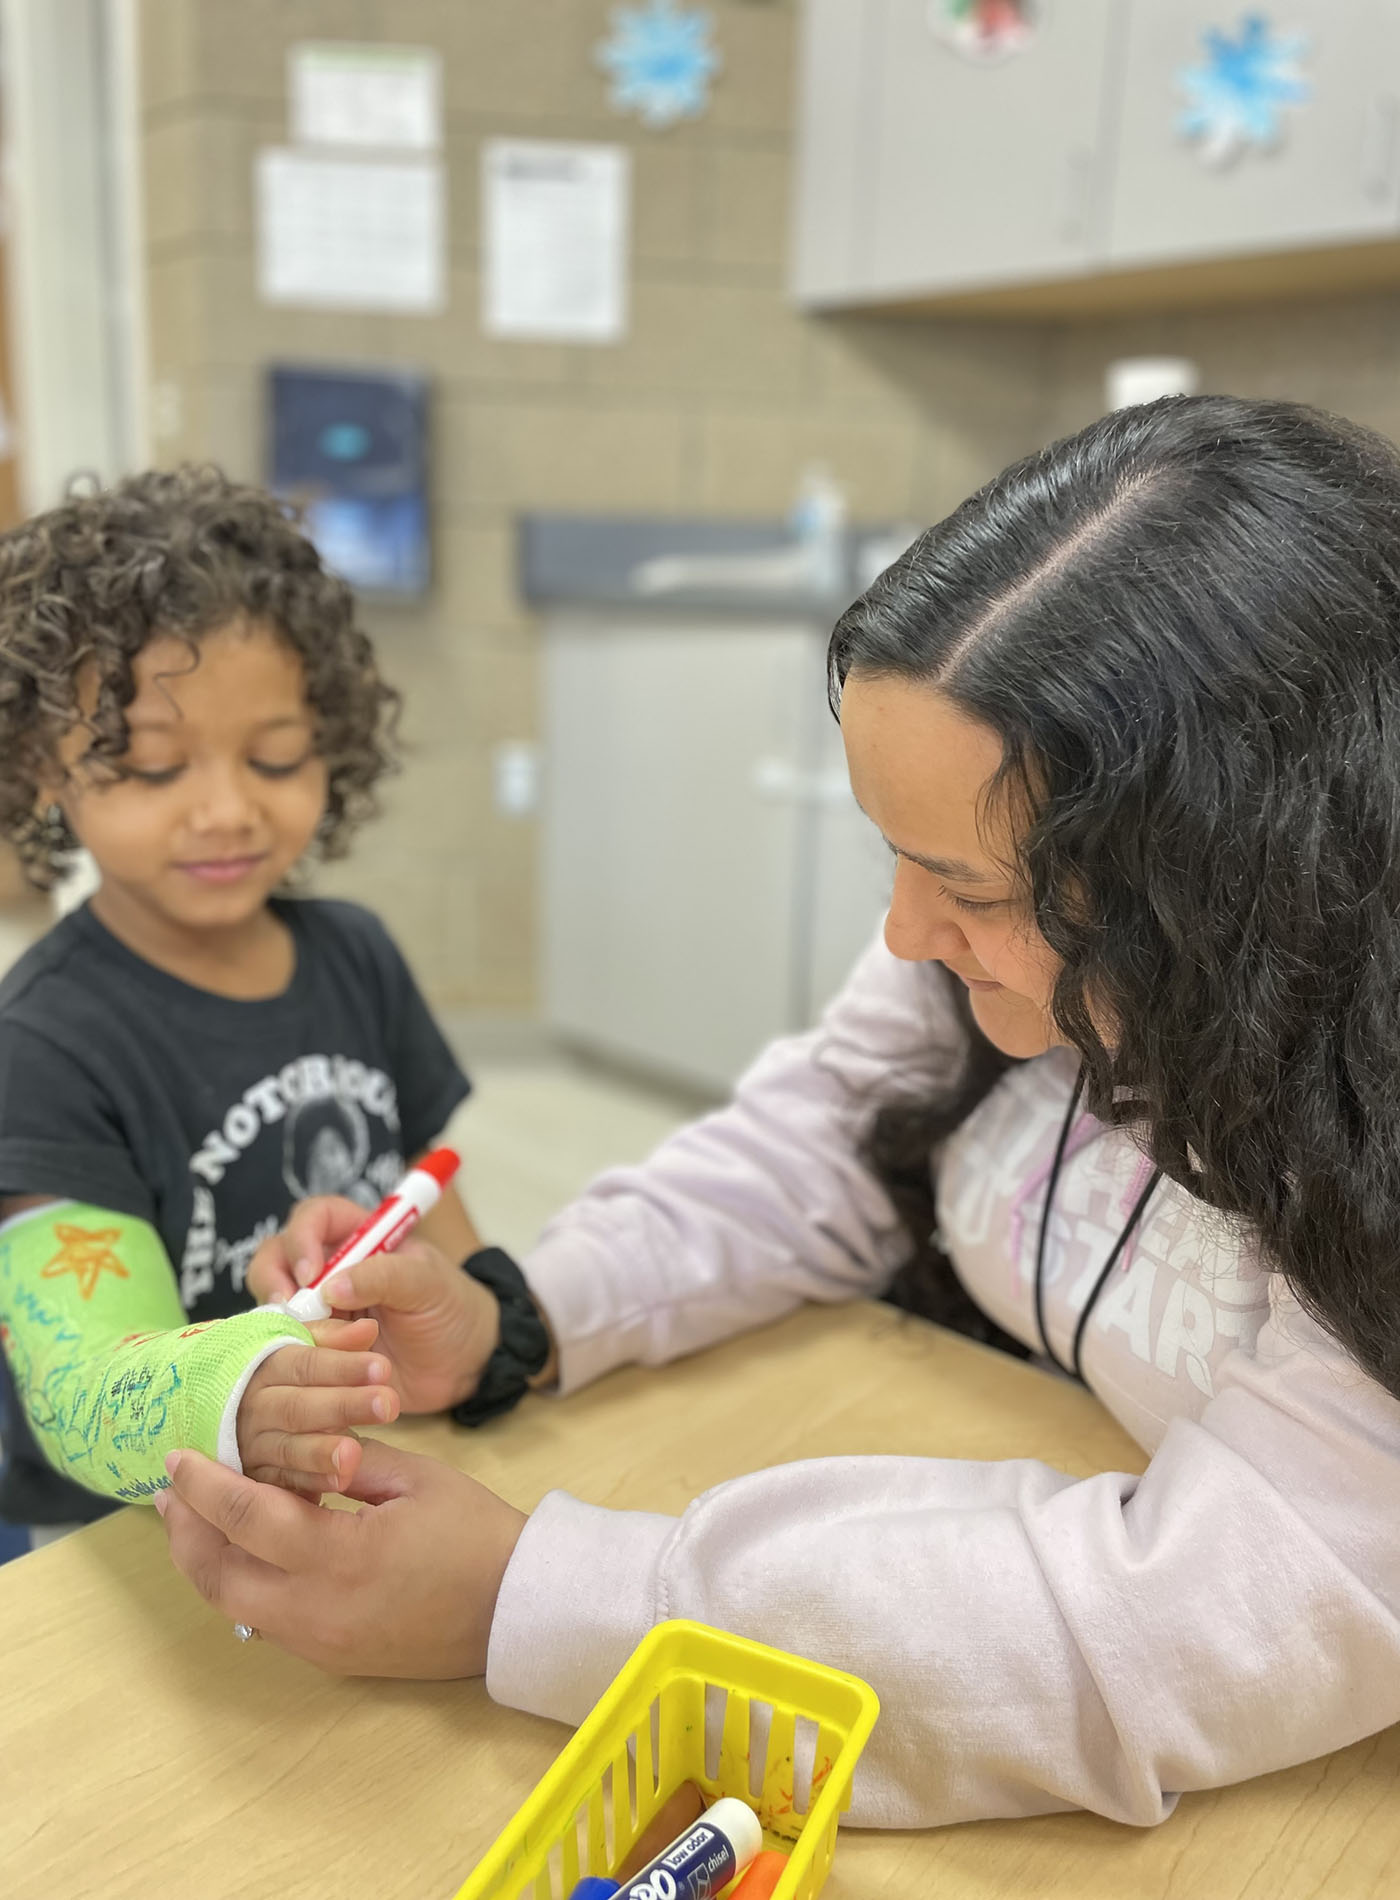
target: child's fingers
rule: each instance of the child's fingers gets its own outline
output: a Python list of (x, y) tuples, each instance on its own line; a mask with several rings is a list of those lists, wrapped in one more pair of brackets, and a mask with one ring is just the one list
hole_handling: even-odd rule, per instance
[(324, 1433), (391, 1422), (399, 1414), (399, 1395), (388, 1387), (310, 1387), (269, 1386), (259, 1393), (246, 1421), (249, 1442), (255, 1445), (259, 1437), (267, 1432)]
[(244, 1459), (245, 1475), (314, 1497), (325, 1491), (339, 1491), (354, 1478), (359, 1465), (359, 1443), (354, 1437), (270, 1432), (261, 1434), (250, 1460)]
[(258, 1396), (254, 1431), (340, 1431), (349, 1425), (390, 1425), (399, 1415), (399, 1397), (390, 1385), (272, 1385)]
[(284, 1255), (302, 1284), (320, 1270), (326, 1259), (364, 1224), (366, 1209), (351, 1200), (339, 1197), (319, 1197), (299, 1204), (292, 1212), (280, 1237)]
[[(401, 1400), (390, 1384), (388, 1362), (377, 1356), (310, 1347), (294, 1350), (287, 1348), (270, 1355), (255, 1372), (239, 1404), (236, 1441), (245, 1471), (253, 1472), (265, 1466), (322, 1473), (330, 1467), (334, 1441), (355, 1426), (385, 1424), (398, 1416)], [(314, 1465), (302, 1466), (277, 1447), (283, 1438), (329, 1434)]]
[(274, 1465), (245, 1466), (245, 1474), (261, 1483), (273, 1485), (313, 1504), (318, 1504), (323, 1496), (339, 1489), (338, 1484), (325, 1475), (289, 1471)]
[(259, 1304), (265, 1305), (289, 1300), (299, 1288), (290, 1264), (281, 1253), (281, 1236), (276, 1236), (259, 1249), (249, 1266), (246, 1281), (247, 1289)]
[(391, 1378), (391, 1368), (386, 1358), (379, 1354), (315, 1346), (298, 1350), (282, 1349), (265, 1361), (269, 1369), (266, 1379), (258, 1383), (271, 1387), (351, 1387), (359, 1385), (389, 1385)]

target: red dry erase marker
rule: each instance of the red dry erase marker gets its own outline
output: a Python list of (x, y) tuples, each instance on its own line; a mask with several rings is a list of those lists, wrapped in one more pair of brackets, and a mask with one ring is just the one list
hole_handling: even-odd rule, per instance
[(353, 1267), (376, 1253), (391, 1251), (425, 1213), (433, 1207), (460, 1166), (460, 1157), (446, 1146), (430, 1152), (404, 1175), (394, 1191), (327, 1261), (313, 1280), (284, 1304), (284, 1310), (306, 1323), (329, 1318), (333, 1311), (319, 1290), (321, 1283), (339, 1269)]

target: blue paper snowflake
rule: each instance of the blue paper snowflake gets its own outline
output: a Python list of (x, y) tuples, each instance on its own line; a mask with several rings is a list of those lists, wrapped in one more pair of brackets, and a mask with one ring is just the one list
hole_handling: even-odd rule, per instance
[(1200, 140), (1202, 160), (1212, 165), (1227, 165), (1248, 147), (1267, 150), (1279, 142), (1283, 107), (1307, 101), (1311, 91), (1301, 69), (1308, 42), (1304, 34), (1276, 35), (1263, 15), (1251, 14), (1242, 18), (1236, 40), (1217, 28), (1203, 33), (1203, 64), (1179, 70), (1178, 81), (1189, 102), (1177, 124), (1187, 138)]
[(598, 63), (613, 76), (609, 100), (618, 111), (635, 111), (647, 126), (660, 129), (682, 118), (699, 116), (707, 106), (710, 80), (723, 63), (710, 38), (713, 22), (710, 12), (696, 8), (683, 9), (676, 0), (648, 0), (645, 5), (615, 8), (612, 13), (612, 36), (597, 47)]

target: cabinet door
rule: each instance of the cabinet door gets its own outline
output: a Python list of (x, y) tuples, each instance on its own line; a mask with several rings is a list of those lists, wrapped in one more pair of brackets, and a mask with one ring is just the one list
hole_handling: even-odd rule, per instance
[[(1395, 229), (1400, 199), (1400, 0), (1291, 0), (1266, 10), (1213, 0), (1131, 0), (1109, 231), (1110, 259), (1124, 265), (1384, 236)], [(1189, 136), (1183, 120), (1199, 104), (1215, 130)], [(1258, 147), (1248, 134), (1251, 123), (1277, 135), (1271, 147)], [(1285, 98), (1297, 77), (1307, 89), (1299, 103)]]
[(822, 693), (821, 644), (808, 628), (665, 621), (625, 624), (579, 618), (554, 622), (546, 639), (545, 987), (550, 1024), (595, 1049), (723, 1093), (768, 1040), (792, 1027), (792, 950), (799, 809), (791, 800), (766, 794), (760, 768), (800, 756), (805, 696)]
[(934, 30), (930, 0), (886, 0), (874, 145), (875, 157), (864, 259), (858, 258), (858, 273), (874, 295), (906, 295), (1075, 274), (1097, 259), (1100, 250), (1099, 163), (1115, 0), (1048, 0), (1029, 45), (998, 63), (980, 64), (966, 58)]
[(871, 163), (871, 94), (879, 52), (878, 26), (884, 0), (804, 0), (800, 30), (792, 240), (792, 287), (799, 302), (836, 302), (856, 289), (857, 234), (868, 211)]

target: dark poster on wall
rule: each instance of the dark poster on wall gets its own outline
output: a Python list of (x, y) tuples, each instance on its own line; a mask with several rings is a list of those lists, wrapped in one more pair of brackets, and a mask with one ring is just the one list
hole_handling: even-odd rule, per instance
[(431, 574), (427, 482), (427, 381), (422, 376), (396, 371), (378, 373), (275, 365), (268, 372), (270, 487), (302, 509), (307, 529), (327, 565), (358, 590), (388, 596), (420, 596), (428, 589)]

